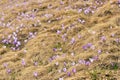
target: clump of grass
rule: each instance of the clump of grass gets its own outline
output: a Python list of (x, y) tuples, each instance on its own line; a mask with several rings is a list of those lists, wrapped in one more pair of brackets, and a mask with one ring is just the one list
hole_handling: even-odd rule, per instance
[(55, 48), (61, 48), (62, 46), (63, 45), (59, 42), (55, 44), (54, 47)]
[(99, 76), (97, 70), (93, 70), (88, 73), (91, 75), (91, 79), (94, 80), (99, 80)]

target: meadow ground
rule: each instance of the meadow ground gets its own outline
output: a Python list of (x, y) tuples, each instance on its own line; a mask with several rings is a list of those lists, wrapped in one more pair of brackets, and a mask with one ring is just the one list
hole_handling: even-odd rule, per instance
[(120, 0), (0, 0), (0, 80), (120, 80)]

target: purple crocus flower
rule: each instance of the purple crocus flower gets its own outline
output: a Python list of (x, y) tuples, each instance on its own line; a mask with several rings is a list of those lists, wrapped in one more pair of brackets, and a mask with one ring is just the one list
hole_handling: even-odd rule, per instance
[(89, 66), (91, 64), (89, 63), (91, 62), (87, 61), (86, 60), (85, 65)]
[(120, 4), (120, 0), (118, 0), (118, 4)]
[(69, 72), (67, 72), (67, 76), (71, 76), (71, 73)]
[(3, 65), (6, 69), (8, 65), (9, 64), (5, 63)]
[(60, 63), (56, 62), (55, 65), (58, 66), (59, 64)]
[(38, 62), (34, 62), (34, 65), (37, 66), (38, 64)]
[(57, 34), (60, 34), (62, 32), (59, 30), (57, 30)]
[(63, 42), (64, 41), (66, 41), (66, 38), (67, 34), (66, 33), (62, 35)]
[(87, 46), (85, 45), (81, 47), (85, 50), (87, 50)]
[(14, 51), (17, 50), (13, 47), (10, 48)]
[(64, 66), (68, 65), (66, 64), (68, 63), (64, 62)]
[(82, 47), (85, 51), (87, 49), (91, 47), (92, 47), (92, 43), (88, 43)]
[(61, 25), (61, 26), (63, 30), (65, 29), (64, 24)]
[(97, 55), (93, 57), (94, 60), (98, 60), (99, 56)]
[(81, 37), (81, 35), (78, 35), (79, 40)]
[(75, 38), (72, 38), (71, 40), (71, 44), (75, 43)]
[(66, 72), (68, 70), (65, 68), (63, 68), (63, 71)]
[(81, 13), (82, 11), (81, 7), (78, 11), (78, 13)]
[(118, 44), (120, 41), (120, 39), (118, 38), (115, 40)]
[(106, 37), (104, 36), (102, 36), (101, 39), (102, 41), (106, 41)]
[(63, 5), (65, 3), (61, 0), (60, 3), (60, 5)]
[(74, 62), (72, 62), (71, 65), (73, 66), (77, 63)]
[(37, 72), (33, 72), (33, 74), (36, 78), (38, 75), (38, 73)]
[(59, 80), (65, 80), (63, 78), (59, 78)]
[(76, 69), (74, 67), (72, 70), (73, 73), (76, 73)]
[(53, 48), (53, 51), (57, 51), (57, 49), (55, 48)]
[(11, 73), (11, 69), (8, 69), (6, 70), (8, 74)]
[(52, 62), (52, 58), (49, 58), (49, 62)]
[(5, 43), (5, 45), (8, 41), (5, 39), (1, 41), (3, 42), (1, 43)]
[(84, 9), (84, 13), (87, 14), (90, 12), (87, 8), (85, 11)]
[(86, 46), (90, 48), (92, 45), (92, 43), (88, 43)]
[(112, 33), (111, 36), (114, 37), (115, 35), (116, 34)]
[(25, 53), (27, 53), (27, 50), (25, 49), (22, 51)]
[(102, 53), (102, 50), (99, 49), (98, 52), (98, 54)]
[(61, 73), (61, 70), (58, 70), (59, 73)]
[(78, 19), (78, 22), (82, 23), (81, 24), (85, 23), (85, 20)]
[(60, 51), (62, 51), (62, 48), (59, 48)]
[(84, 12), (85, 14), (89, 14), (91, 11), (90, 7), (88, 7), (88, 8), (84, 10)]
[(24, 59), (22, 59), (22, 65), (25, 66), (26, 64)]
[(18, 46), (21, 45), (21, 42), (19, 41), (17, 42)]
[(85, 64), (85, 60), (81, 60), (81, 58), (78, 62), (80, 63), (78, 64)]
[(52, 60), (55, 60), (56, 58), (56, 56), (52, 56)]

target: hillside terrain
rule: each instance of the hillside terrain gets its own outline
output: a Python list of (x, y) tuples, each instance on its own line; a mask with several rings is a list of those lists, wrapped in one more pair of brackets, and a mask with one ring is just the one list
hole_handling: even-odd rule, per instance
[(120, 0), (0, 0), (0, 80), (120, 80)]

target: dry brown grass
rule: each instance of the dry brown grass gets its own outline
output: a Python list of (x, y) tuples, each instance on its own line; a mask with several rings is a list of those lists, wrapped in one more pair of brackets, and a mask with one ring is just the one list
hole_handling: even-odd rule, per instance
[[(82, 7), (84, 7), (84, 3), (88, 6), (92, 6), (92, 4), (88, 2), (79, 0), (64, 0), (64, 5), (60, 5), (60, 0), (26, 0), (27, 4), (24, 4), (23, 0), (1, 0), (0, 3), (0, 13), (4, 13), (5, 15), (0, 14), (0, 18), (4, 17), (4, 21), (0, 21), (6, 24), (11, 21), (12, 27), (12, 31), (11, 28), (3, 27), (3, 25), (0, 26), (0, 40), (1, 42), (3, 36), (7, 37), (10, 34), (15, 31), (16, 31), (16, 29), (20, 24), (24, 24), (24, 25), (18, 33), (18, 37), (22, 43), (21, 49), (19, 50), (14, 51), (10, 49), (11, 44), (6, 46), (8, 47), (4, 48), (4, 43), (3, 45), (0, 41), (0, 80), (59, 80), (59, 78), (64, 77), (64, 80), (119, 80), (120, 78), (120, 70), (119, 66), (120, 62), (118, 62), (120, 58), (120, 42), (118, 43), (115, 42), (115, 39), (119, 38), (120, 40), (120, 8), (118, 7), (117, 0), (99, 0), (105, 2), (106, 1), (107, 2), (103, 5), (97, 5), (93, 2), (96, 0), (88, 0), (94, 3), (93, 5), (97, 7), (98, 9), (97, 11), (96, 9), (94, 14), (90, 13), (91, 14), (85, 15), (83, 12), (79, 13), (78, 12), (77, 8)], [(81, 59), (88, 60), (94, 56), (98, 55), (97, 51), (99, 50), (101, 48), (102, 52), (99, 56), (99, 60), (95, 61), (88, 66), (80, 64), (78, 64), (78, 60)], [(20, 18), (20, 20), (18, 20), (19, 14), (17, 14), (22, 12), (28, 14), (32, 14), (32, 13), (36, 15), (34, 19), (28, 19), (25, 17)], [(27, 43), (23, 43), (29, 33), (30, 32), (37, 32), (36, 36), (28, 41)], [(94, 45), (95, 49), (90, 49), (84, 50), (83, 51), (82, 46), (88, 43), (92, 43)], [(67, 64), (66, 67), (68, 72), (63, 72), (59, 73), (58, 70), (60, 70), (64, 68), (64, 62), (68, 63)], [(10, 74), (9, 75), (6, 71), (7, 69), (3, 66), (4, 62), (8, 64), (7, 68), (12, 70)], [(74, 68), (76, 68), (77, 72), (76, 73), (72, 73), (70, 77), (66, 74)], [(59, 57), (51, 62), (48, 60), (53, 56), (57, 56), (55, 55), (59, 55)], [(65, 34), (64, 33), (68, 34), (67, 35), (67, 40), (65, 43), (61, 37)], [(106, 40), (105, 42), (101, 42), (100, 37), (102, 36), (106, 36)], [(21, 65), (21, 60), (25, 58), (26, 65), (24, 66)], [(49, 18), (45, 18), (44, 14), (52, 14), (53, 16)], [(71, 46), (70, 42), (72, 38), (75, 38), (75, 43)], [(81, 24), (78, 20), (79, 18), (84, 19), (85, 23)], [(57, 49), (62, 48), (62, 50), (54, 51), (53, 50), (54, 47), (59, 48)], [(34, 78), (33, 72), (38, 72), (38, 76)], [(38, 66), (34, 66), (34, 61), (38, 61)], [(61, 30), (61, 34), (56, 34), (57, 30)], [(75, 66), (71, 66), (72, 61), (73, 62), (77, 63), (76, 64)], [(48, 9), (48, 5), (52, 4), (52, 8)], [(33, 12), (31, 11), (35, 9), (39, 10), (37, 12)], [(80, 40), (78, 37), (79, 33), (82, 37)], [(70, 56), (73, 51), (75, 54), (74, 56)], [(64, 29), (62, 30), (61, 25), (64, 24)], [(115, 36), (111, 38), (111, 34), (115, 34)], [(60, 63), (57, 67), (56, 62)], [(60, 17), (60, 20), (55, 19)], [(24, 50), (28, 51), (25, 54)], [(71, 8), (69, 10), (69, 6), (70, 4)], [(57, 10), (58, 7), (61, 10)], [(113, 67), (112, 64), (116, 64)], [(66, 11), (65, 7), (68, 8)], [(12, 6), (10, 7), (8, 9), (8, 6)], [(72, 27), (69, 29), (70, 25)], [(18, 4), (18, 7), (15, 5)], [(36, 23), (36, 27), (34, 27), (35, 25)], [(51, 21), (50, 23), (48, 22)]]

